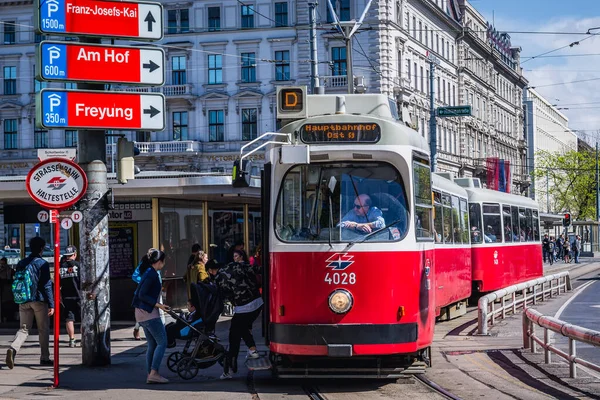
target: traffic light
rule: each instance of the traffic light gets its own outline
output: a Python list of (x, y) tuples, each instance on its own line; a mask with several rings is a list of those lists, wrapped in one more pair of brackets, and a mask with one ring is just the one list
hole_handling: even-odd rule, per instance
[(118, 138), (117, 147), (117, 154), (116, 158), (117, 164), (117, 179), (118, 183), (125, 184), (130, 179), (134, 179), (135, 175), (140, 172), (139, 167), (135, 166), (134, 157), (140, 154), (139, 149), (135, 147), (134, 142), (129, 142), (126, 138)]
[(570, 213), (566, 213), (564, 214), (563, 223), (563, 227), (567, 227), (571, 225), (571, 217)]

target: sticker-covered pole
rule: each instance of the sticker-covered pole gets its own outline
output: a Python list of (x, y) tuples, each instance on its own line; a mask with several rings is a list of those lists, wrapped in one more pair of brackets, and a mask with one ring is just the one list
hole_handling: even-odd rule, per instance
[(54, 383), (53, 385), (56, 389), (59, 385), (59, 349), (60, 327), (60, 250), (60, 221), (58, 217), (58, 210), (55, 212), (56, 216), (54, 222), (54, 299), (55, 303), (54, 314), (54, 372)]

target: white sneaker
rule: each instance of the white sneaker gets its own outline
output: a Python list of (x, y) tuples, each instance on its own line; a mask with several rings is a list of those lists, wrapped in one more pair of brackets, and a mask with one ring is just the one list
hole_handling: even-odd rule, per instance
[(256, 359), (260, 357), (260, 356), (257, 350), (248, 350), (248, 353), (247, 358)]
[(229, 373), (225, 373), (224, 371), (220, 377), (221, 381), (222, 380), (232, 379), (233, 378), (232, 374), (228, 372)]

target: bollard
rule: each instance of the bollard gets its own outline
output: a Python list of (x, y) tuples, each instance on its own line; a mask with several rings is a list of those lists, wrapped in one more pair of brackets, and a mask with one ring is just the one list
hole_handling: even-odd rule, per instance
[(525, 309), (522, 315), (522, 324), (523, 344), (523, 348), (526, 349), (530, 348), (529, 335), (528, 329), (529, 321), (528, 317)]
[(569, 353), (570, 357), (569, 361), (570, 371), (570, 376), (571, 378), (575, 378), (577, 377), (577, 373), (575, 360), (576, 356), (576, 342), (573, 338), (569, 338)]
[(504, 319), (506, 318), (505, 301), (505, 297), (502, 297), (501, 301), (501, 305), (502, 309), (501, 308), (502, 314), (502, 319)]
[(512, 295), (512, 306), (513, 304), (512, 310), (513, 314), (516, 314), (517, 310), (516, 301), (516, 292), (513, 292)]
[(544, 329), (544, 349), (545, 363), (550, 365), (551, 361), (551, 352), (549, 349), (550, 342), (549, 339), (549, 329), (545, 328)]

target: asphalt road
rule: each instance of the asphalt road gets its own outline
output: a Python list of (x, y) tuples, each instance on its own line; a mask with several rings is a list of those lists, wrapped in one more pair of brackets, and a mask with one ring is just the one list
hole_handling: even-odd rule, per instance
[[(582, 276), (574, 281), (574, 288), (578, 289), (579, 293), (564, 304), (554, 316), (563, 321), (592, 330), (600, 331), (600, 274), (596, 272)], [(584, 343), (578, 342), (576, 347), (577, 351), (577, 356), (600, 366), (600, 348)], [(559, 335), (555, 335), (556, 344), (564, 351), (568, 351), (568, 339)]]

